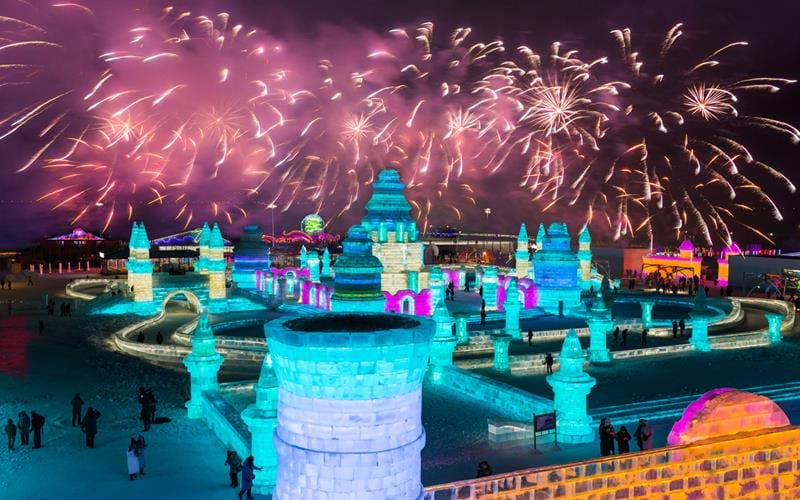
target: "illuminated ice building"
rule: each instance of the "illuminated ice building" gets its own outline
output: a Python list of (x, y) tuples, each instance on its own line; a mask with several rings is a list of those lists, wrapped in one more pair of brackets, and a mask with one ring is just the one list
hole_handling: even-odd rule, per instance
[(373, 243), (364, 227), (359, 225), (354, 225), (348, 231), (347, 236), (343, 243), (343, 254), (338, 257), (333, 265), (334, 275), (334, 292), (331, 298), (331, 312), (365, 312), (380, 313), (384, 312), (386, 300), (381, 288), (381, 274), (384, 268), (379, 259), (373, 255)]
[(416, 292), (428, 287), (428, 273), (423, 268), (424, 245), (420, 240), (416, 222), (411, 216), (411, 207), (404, 194), (405, 187), (398, 172), (393, 169), (385, 169), (380, 172), (376, 181), (373, 185), (373, 193), (366, 205), (366, 215), (360, 224), (368, 231), (373, 243), (372, 251), (380, 260), (383, 265), (382, 281), (384, 290), (393, 294), (401, 290), (410, 290)]
[(262, 241), (262, 230), (257, 224), (248, 225), (243, 228), (243, 235), (239, 243), (235, 246), (234, 253), (234, 264), (232, 274), (232, 281), (240, 288), (251, 290), (256, 288), (256, 277), (258, 272), (266, 273), (270, 271), (271, 264), (270, 251), (267, 245)]
[(132, 228), (129, 244), (129, 257), (127, 263), (128, 285), (132, 290), (133, 299), (138, 312), (145, 313), (149, 311), (153, 298), (153, 266), (150, 260), (150, 242), (143, 222), (134, 222)]
[(549, 313), (566, 313), (570, 309), (580, 306), (580, 299), (581, 289), (578, 279), (579, 258), (570, 248), (571, 241), (566, 223), (552, 223), (542, 235), (542, 228), (537, 236), (537, 243), (540, 249), (534, 254), (533, 261), (535, 280), (538, 289), (538, 305)]

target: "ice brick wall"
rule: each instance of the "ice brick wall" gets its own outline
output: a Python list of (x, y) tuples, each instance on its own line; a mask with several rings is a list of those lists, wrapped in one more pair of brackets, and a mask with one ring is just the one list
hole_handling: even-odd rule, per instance
[[(273, 494), (275, 499), (304, 498), (369, 498), (416, 499), (422, 496), (420, 452), (426, 442), (421, 420), (421, 386), (427, 367), (434, 325), (428, 319), (412, 320), (395, 315), (378, 314), (369, 316), (368, 324), (402, 321), (404, 326), (372, 331), (309, 331), (286, 319), (276, 320), (266, 326), (274, 369), (279, 383), (278, 426), (275, 433), (275, 446), (279, 456), (277, 484)], [(329, 328), (338, 321), (343, 324), (352, 324), (354, 315), (328, 314), (322, 320)]]

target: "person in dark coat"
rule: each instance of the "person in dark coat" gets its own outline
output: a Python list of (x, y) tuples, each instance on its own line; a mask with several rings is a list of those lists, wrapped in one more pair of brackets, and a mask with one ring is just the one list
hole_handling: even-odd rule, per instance
[(493, 475), (493, 470), (489, 463), (485, 461), (479, 462), (479, 464), (476, 476), (477, 478), (486, 477)]
[(145, 341), (145, 336), (141, 330), (137, 336), (137, 341), (140, 343), (144, 343)]
[(685, 321), (682, 317), (679, 321), (679, 325), (680, 335), (682, 337), (684, 336), (685, 328)]
[(242, 462), (236, 451), (228, 450), (226, 459), (225, 463), (229, 468), (229, 476), (231, 483), (231, 487), (235, 488), (239, 486), (238, 474), (242, 469)]
[(30, 418), (26, 412), (23, 411), (18, 414), (18, 419), (17, 426), (19, 430), (21, 442), (22, 445), (29, 445), (29, 436), (31, 429), (31, 423)]
[(628, 329), (626, 328), (627, 329), (623, 329), (621, 333), (622, 339), (622, 346), (625, 347), (627, 346)]
[(143, 431), (149, 431), (151, 424), (151, 413), (149, 405), (146, 401), (141, 407), (140, 416), (141, 421), (142, 419), (143, 425)]
[(641, 346), (646, 348), (647, 344), (648, 330), (649, 329), (645, 328), (642, 330), (641, 339)]
[(45, 424), (45, 417), (41, 415), (34, 411), (31, 411), (31, 419), (32, 427), (34, 434), (34, 444), (33, 449), (41, 448), (41, 440), (43, 428)]
[(263, 469), (254, 465), (254, 456), (249, 456), (245, 461), (242, 468), (242, 473), (241, 488), (238, 494), (239, 499), (242, 500), (242, 496), (246, 491), (248, 500), (253, 500), (254, 498), (251, 492), (255, 475), (254, 471)]
[(532, 346), (533, 334), (532, 330), (530, 328), (528, 331), (527, 338), (529, 346)]
[(4, 429), (8, 439), (8, 450), (15, 450), (15, 444), (16, 438), (17, 428), (12, 419), (8, 419)]
[(480, 312), (480, 319), (481, 317), (480, 323), (481, 325), (485, 325), (486, 321), (486, 312), (485, 308), (482, 308)]
[(635, 432), (633, 437), (636, 437), (638, 447), (641, 451), (652, 449), (653, 446), (652, 441), (654, 432), (647, 421), (643, 419), (641, 419)]
[(145, 396), (150, 413), (150, 419), (151, 423), (155, 421), (156, 407), (158, 401), (155, 397), (151, 389), (148, 388)]
[(553, 369), (554, 359), (551, 353), (547, 352), (545, 358), (544, 363), (546, 367), (547, 374), (553, 374)]
[(615, 454), (614, 445), (616, 434), (609, 420), (604, 418), (601, 421), (599, 432), (601, 451), (601, 456), (609, 456)]
[(621, 426), (620, 430), (616, 433), (616, 438), (618, 446), (618, 450), (620, 454), (624, 453), (628, 453), (630, 451), (629, 442), (631, 440), (631, 436), (627, 430), (625, 426)]
[(94, 448), (94, 440), (97, 433), (97, 419), (101, 416), (100, 412), (90, 407), (89, 407), (83, 420), (82, 429), (86, 436), (86, 446), (90, 448)]
[(672, 325), (672, 330), (673, 338), (677, 338), (678, 329), (678, 325), (677, 321), (673, 320)]
[(617, 344), (618, 344), (619, 340), (620, 330), (619, 326), (616, 326), (613, 333), (614, 343)]
[(81, 420), (82, 406), (84, 403), (79, 394), (80, 393), (76, 393), (71, 401), (72, 413), (72, 426), (81, 425)]
[(156, 342), (159, 346), (160, 345), (163, 343), (164, 338), (161, 332), (159, 331), (158, 330), (156, 337)]

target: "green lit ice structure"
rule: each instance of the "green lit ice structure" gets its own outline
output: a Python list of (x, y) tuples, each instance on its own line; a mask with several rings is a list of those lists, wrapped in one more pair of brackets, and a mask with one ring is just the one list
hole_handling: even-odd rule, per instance
[(537, 236), (537, 242), (540, 246), (533, 259), (534, 264), (535, 282), (538, 288), (538, 306), (550, 313), (566, 313), (570, 310), (580, 306), (580, 300), (581, 288), (578, 282), (579, 259), (570, 247), (571, 242), (566, 223), (551, 223), (544, 235)]
[(592, 442), (595, 438), (595, 432), (592, 426), (592, 420), (587, 411), (587, 396), (596, 382), (594, 378), (583, 371), (584, 355), (578, 336), (575, 331), (570, 329), (564, 341), (559, 357), (560, 369), (546, 378), (554, 393), (554, 406), (557, 416), (557, 441), (565, 443), (585, 443)]
[(381, 288), (381, 275), (383, 267), (379, 259), (372, 254), (372, 242), (365, 228), (359, 225), (354, 225), (348, 231), (347, 236), (343, 244), (343, 253), (337, 259), (333, 266), (335, 274), (334, 283), (334, 292), (331, 298), (331, 312), (384, 312), (386, 300)]
[(279, 386), (276, 429), (274, 441), (278, 456), (277, 481), (272, 495), (276, 500), (330, 498), (421, 499), (423, 495), (421, 481), (421, 451), (426, 441), (421, 419), (421, 386), (427, 367), (434, 327), (430, 320), (389, 314), (324, 314), (305, 318), (273, 320), (266, 327), (273, 365)]

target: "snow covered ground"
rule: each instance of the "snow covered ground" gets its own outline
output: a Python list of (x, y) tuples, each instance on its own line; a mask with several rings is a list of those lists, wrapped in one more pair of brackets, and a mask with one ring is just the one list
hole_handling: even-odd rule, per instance
[[(42, 278), (33, 289), (16, 283), (13, 290), (0, 292), (0, 302), (15, 298), (15, 309), (24, 312), (9, 319), (3, 306), (0, 321), (0, 417), (15, 419), (20, 410), (35, 410), (47, 417), (42, 448), (35, 450), (20, 446), (17, 437), (17, 451), (0, 449), (0, 498), (14, 500), (31, 499), (152, 498), (234, 499), (237, 493), (229, 487), (224, 449), (211, 431), (202, 422), (187, 420), (180, 389), (185, 374), (156, 366), (101, 348), (104, 339), (124, 322), (124, 318), (92, 317), (90, 324), (80, 315), (69, 318), (53, 317), (25, 311), (38, 304), (45, 289), (53, 296), (64, 289), (65, 279)], [(139, 385), (151, 386), (159, 402), (157, 414), (171, 418), (171, 422), (154, 426), (144, 435), (148, 443), (146, 476), (136, 481), (128, 481), (125, 452), (130, 439), (141, 431), (136, 396)], [(92, 406), (101, 412), (94, 450), (85, 448), (83, 432), (71, 426), (70, 401), (75, 392), (80, 392), (86, 407)], [(44, 337), (37, 336), (37, 319), (45, 319), (46, 328)]]

